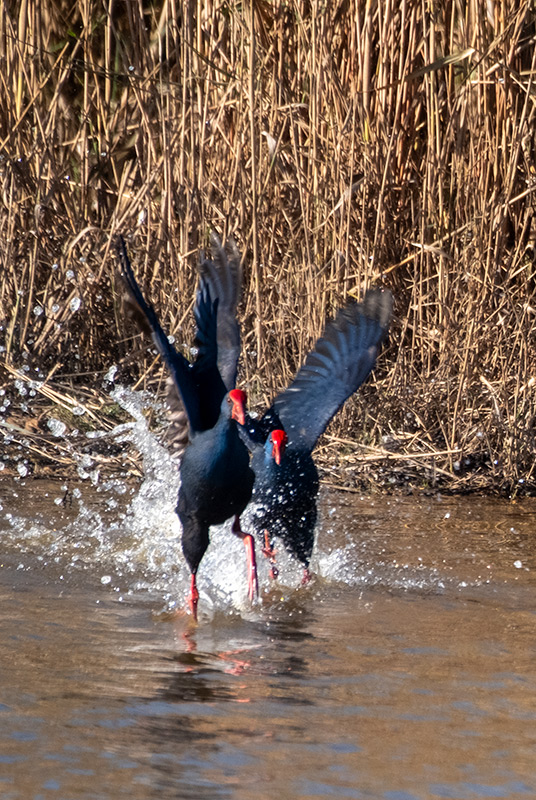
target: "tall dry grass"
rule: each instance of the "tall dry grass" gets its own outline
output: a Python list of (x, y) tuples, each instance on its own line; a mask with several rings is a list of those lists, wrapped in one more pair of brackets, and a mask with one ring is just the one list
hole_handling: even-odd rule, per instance
[[(92, 384), (115, 361), (134, 379), (145, 351), (134, 348), (115, 300), (111, 244), (116, 230), (128, 236), (137, 273), (170, 332), (182, 343), (191, 337), (190, 311), (198, 253), (212, 229), (235, 237), (244, 255), (246, 276), (242, 318), (244, 337), (242, 376), (254, 403), (262, 405), (289, 380), (329, 316), (349, 294), (359, 296), (369, 284), (383, 283), (395, 293), (397, 315), (388, 347), (372, 380), (346, 408), (319, 450), (337, 464), (337, 480), (353, 480), (356, 457), (367, 444), (375, 447), (363, 459), (371, 476), (390, 469), (389, 457), (427, 482), (440, 476), (455, 486), (534, 487), (534, 338), (536, 307), (534, 266), (535, 112), (535, 17), (529, 0), (455, 0), (440, 4), (358, 0), (225, 3), (213, 2), (133, 2), (44, 0), (0, 2), (0, 308), (5, 365), (27, 367), (27, 375), (53, 375), (59, 386)], [(143, 380), (158, 382), (160, 366), (147, 355)]]

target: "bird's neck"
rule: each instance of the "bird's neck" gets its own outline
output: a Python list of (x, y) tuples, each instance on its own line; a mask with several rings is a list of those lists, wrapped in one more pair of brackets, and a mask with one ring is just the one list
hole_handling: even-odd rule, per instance
[(277, 464), (274, 455), (274, 444), (269, 439), (265, 442), (264, 449), (264, 459), (265, 465), (269, 470), (273, 472), (277, 472), (281, 470), (285, 463), (286, 456), (287, 455), (283, 454), (280, 464)]
[(214, 434), (213, 441), (214, 454), (217, 456), (218, 454), (223, 453), (229, 448), (229, 444), (235, 439), (238, 438), (238, 434), (236, 424), (228, 415), (221, 415), (213, 429)]
[(275, 467), (275, 461), (273, 457), (273, 445), (269, 438), (267, 439), (264, 445), (264, 460), (266, 465), (270, 465), (270, 462), (274, 462)]

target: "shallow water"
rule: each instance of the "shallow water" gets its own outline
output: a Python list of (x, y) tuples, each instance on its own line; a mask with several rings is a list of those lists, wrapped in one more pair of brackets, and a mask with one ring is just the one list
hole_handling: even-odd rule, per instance
[(178, 557), (178, 527), (173, 512), (173, 491), (153, 484), (136, 489), (118, 480), (97, 487), (6, 481), (0, 484), (2, 555), (0, 574), (0, 798), (8, 800), (82, 800), (170, 798), (387, 798), (536, 798), (536, 655), (534, 503), (461, 498), (386, 499), (324, 493), (313, 567), (316, 577), (307, 588), (299, 585), (300, 571), (283, 558), (281, 582), (272, 584), (262, 564), (260, 601), (253, 607), (246, 601), (244, 551), (228, 530), (218, 531), (200, 573), (202, 616), (197, 628), (181, 611), (189, 579)]

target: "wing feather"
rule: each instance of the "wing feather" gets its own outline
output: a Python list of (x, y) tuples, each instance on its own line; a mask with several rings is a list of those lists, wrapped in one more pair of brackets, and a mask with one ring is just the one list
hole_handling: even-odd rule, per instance
[[(226, 392), (225, 388), (217, 367), (217, 316), (218, 300), (212, 300), (208, 284), (202, 280), (197, 294), (195, 308), (198, 353), (195, 361), (192, 365), (182, 354), (176, 351), (163, 330), (152, 305), (146, 301), (136, 280), (129, 260), (124, 239), (120, 236), (117, 243), (117, 249), (122, 279), (127, 292), (128, 299), (143, 330), (150, 331), (154, 342), (170, 373), (172, 391), (175, 395), (170, 404), (175, 409), (178, 424), (181, 403), (186, 415), (190, 432), (195, 433), (213, 427), (219, 415), (221, 402)], [(177, 430), (176, 434), (179, 439), (182, 433)], [(183, 425), (184, 416), (179, 424)]]
[(335, 319), (328, 323), (323, 334), (307, 357), (290, 386), (275, 398), (273, 407), (289, 438), (289, 445), (311, 451), (331, 419), (349, 396), (355, 392), (367, 377), (374, 366), (381, 343), (389, 327), (392, 311), (392, 297), (389, 291), (374, 289), (368, 291), (362, 304), (351, 302), (339, 311)]
[(232, 239), (223, 247), (218, 237), (213, 233), (211, 237), (212, 259), (202, 258), (198, 268), (201, 282), (209, 287), (211, 297), (218, 300), (217, 337), (217, 361), (219, 370), (227, 391), (235, 387), (241, 342), (239, 325), (237, 321), (236, 314), (241, 292), (242, 274), (240, 255)]

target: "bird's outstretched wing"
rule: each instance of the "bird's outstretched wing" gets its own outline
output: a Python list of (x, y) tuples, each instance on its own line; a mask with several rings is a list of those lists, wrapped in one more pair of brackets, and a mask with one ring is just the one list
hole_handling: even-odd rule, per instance
[(196, 431), (210, 429), (215, 425), (220, 413), (221, 403), (226, 390), (217, 367), (217, 317), (218, 299), (212, 302), (208, 285), (201, 281), (198, 286), (194, 308), (194, 314), (196, 321), (196, 332), (195, 345), (197, 352), (196, 358), (190, 368), (197, 395), (200, 428), (192, 428), (186, 412), (181, 394), (171, 373), (166, 382), (166, 399), (169, 410), (168, 417), (168, 425), (165, 436), (166, 446), (175, 459), (180, 460), (186, 446)]
[(217, 367), (217, 301), (212, 302), (208, 285), (202, 284), (199, 289), (196, 300), (196, 312), (198, 352), (195, 362), (191, 364), (182, 354), (178, 353), (168, 339), (162, 328), (152, 305), (145, 300), (134, 276), (123, 239), (120, 235), (117, 244), (117, 251), (119, 259), (121, 275), (132, 311), (142, 329), (151, 333), (154, 342), (169, 370), (171, 379), (171, 396), (176, 395), (170, 404), (180, 411), (179, 397), (186, 415), (190, 431), (194, 433), (212, 427), (218, 418), (221, 403), (226, 391)]
[(381, 342), (389, 327), (392, 311), (392, 294), (379, 288), (368, 291), (362, 303), (349, 303), (339, 311), (335, 319), (328, 323), (323, 334), (307, 357), (290, 386), (275, 398), (273, 406), (289, 438), (289, 445), (311, 451), (330, 420), (345, 401), (364, 381), (374, 366)]
[(237, 305), (240, 299), (242, 280), (242, 272), (240, 255), (233, 240), (229, 240), (225, 249), (217, 236), (213, 232), (211, 239), (212, 260), (203, 256), (198, 268), (200, 285), (208, 287), (211, 299), (218, 300), (217, 333), (217, 362), (220, 374), (228, 392), (235, 387), (238, 361), (240, 353), (240, 331), (236, 316)]

